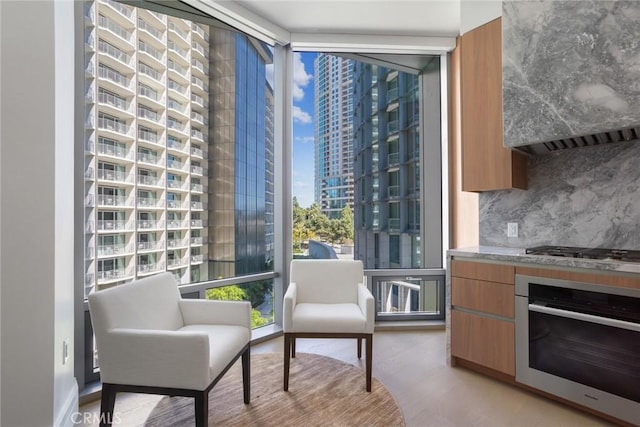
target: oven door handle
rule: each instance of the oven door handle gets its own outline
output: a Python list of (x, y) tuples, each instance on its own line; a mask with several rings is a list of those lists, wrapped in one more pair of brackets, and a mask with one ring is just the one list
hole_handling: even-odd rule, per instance
[(529, 311), (530, 311), (562, 317), (604, 325), (633, 331), (640, 332), (640, 324), (620, 320), (616, 319), (606, 318), (598, 316), (560, 309), (548, 307), (543, 305), (535, 304), (528, 304)]

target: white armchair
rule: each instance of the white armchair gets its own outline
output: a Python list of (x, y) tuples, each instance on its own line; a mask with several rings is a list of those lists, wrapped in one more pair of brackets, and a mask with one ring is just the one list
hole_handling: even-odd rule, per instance
[(364, 284), (364, 273), (362, 261), (330, 260), (292, 260), (290, 267), (290, 282), (284, 298), (283, 316), (284, 338), (284, 391), (288, 390), (290, 362), (291, 357), (295, 358), (295, 343), (297, 338), (356, 338), (358, 346), (358, 359), (362, 354), (362, 340), (366, 339), (366, 391), (371, 392), (372, 364), (372, 343), (374, 327), (374, 298)]
[(110, 425), (117, 392), (135, 392), (195, 397), (196, 426), (206, 426), (208, 417), (208, 393), (240, 356), (242, 360), (244, 403), (250, 403), (250, 361), (251, 307), (249, 302), (214, 301), (182, 299), (172, 273), (163, 273), (90, 294), (88, 300), (97, 347), (102, 385), (101, 417), (102, 425)]

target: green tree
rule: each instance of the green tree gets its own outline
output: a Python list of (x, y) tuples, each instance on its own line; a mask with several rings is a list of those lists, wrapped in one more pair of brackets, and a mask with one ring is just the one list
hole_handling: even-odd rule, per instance
[[(230, 285), (227, 286), (209, 289), (206, 292), (206, 298), (210, 300), (241, 301), (248, 300), (248, 293), (237, 285)], [(252, 307), (251, 314), (251, 323), (253, 329), (270, 323), (270, 319), (262, 317), (261, 312)]]
[(314, 203), (306, 210), (306, 224), (307, 228), (311, 230), (318, 236), (322, 238), (328, 237), (331, 231), (331, 224), (329, 218), (325, 214), (321, 212), (320, 207)]

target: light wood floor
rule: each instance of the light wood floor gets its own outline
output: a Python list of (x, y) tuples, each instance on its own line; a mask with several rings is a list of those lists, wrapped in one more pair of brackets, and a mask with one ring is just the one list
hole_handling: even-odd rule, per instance
[[(373, 375), (380, 380), (395, 397), (403, 413), (408, 427), (485, 426), (543, 426), (582, 427), (611, 425), (605, 421), (542, 397), (486, 377), (463, 368), (447, 367), (445, 357), (445, 331), (381, 331), (374, 334)], [(357, 357), (355, 340), (299, 339), (296, 346), (297, 352), (305, 352), (325, 355), (357, 365), (364, 366)], [(119, 394), (115, 409), (122, 419), (122, 426), (142, 425), (160, 397), (147, 395)], [(282, 352), (283, 337), (252, 346), (252, 353), (271, 352)], [(87, 403), (80, 408), (81, 412), (99, 413), (99, 401)]]

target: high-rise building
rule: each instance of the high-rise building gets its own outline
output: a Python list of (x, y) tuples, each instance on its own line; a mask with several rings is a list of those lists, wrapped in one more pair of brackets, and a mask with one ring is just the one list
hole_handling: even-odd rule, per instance
[(354, 155), (355, 193), (354, 221), (355, 227), (355, 258), (363, 261), (366, 268), (421, 268), (420, 239), (420, 146), (419, 123), (419, 85), (417, 76), (374, 65), (356, 62), (354, 66), (354, 129), (355, 151)]
[(353, 208), (353, 112), (352, 91), (353, 61), (341, 57), (320, 53), (314, 61), (314, 77), (315, 112), (314, 135), (315, 151), (314, 155), (315, 167), (315, 176), (314, 189), (315, 201), (323, 212), (330, 218), (339, 218), (342, 210), (346, 206)]
[[(265, 238), (265, 223), (268, 219), (265, 197), (267, 157), (273, 143), (272, 130), (266, 129), (265, 111), (267, 107), (265, 64), (271, 62), (270, 52), (264, 46), (238, 33), (205, 25), (108, 0), (85, 2), (85, 245), (86, 293), (166, 270), (172, 272), (180, 284), (247, 272), (259, 264), (264, 271), (265, 259), (270, 259)], [(246, 116), (238, 117), (237, 105), (245, 105)], [(241, 205), (242, 218), (236, 218), (233, 210)], [(234, 268), (220, 268), (219, 263), (234, 263)], [(236, 105), (235, 112), (224, 109), (229, 105)], [(243, 243), (247, 253), (238, 253)], [(252, 199), (255, 206), (245, 206)], [(223, 252), (229, 245), (231, 253)], [(231, 222), (224, 221), (230, 214)]]

